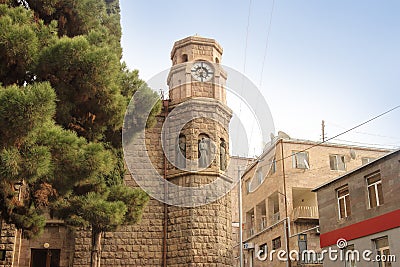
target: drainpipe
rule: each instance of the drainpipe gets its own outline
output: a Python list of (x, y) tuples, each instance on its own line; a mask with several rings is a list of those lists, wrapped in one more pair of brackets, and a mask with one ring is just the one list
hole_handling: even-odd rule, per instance
[[(168, 206), (166, 203), (168, 191), (167, 176), (167, 159), (165, 153), (164, 154), (164, 181), (165, 179), (164, 186), (164, 210), (163, 239), (163, 267), (167, 267), (167, 238), (168, 218)], [(169, 104), (169, 100), (162, 99), (163, 103), (164, 111), (164, 118), (166, 119), (168, 115)]]
[(239, 248), (240, 254), (239, 258), (240, 262), (239, 266), (241, 267), (245, 266), (243, 264), (243, 225), (242, 206), (242, 187), (241, 170), (240, 166), (238, 166), (238, 170), (239, 186), (238, 190), (239, 200)]
[(289, 238), (289, 230), (290, 220), (288, 220), (288, 211), (287, 196), (286, 185), (285, 168), (283, 150), (284, 146), (283, 143), (283, 139), (280, 140), (281, 146), (281, 156), (282, 166), (283, 180), (285, 207), (285, 221), (284, 226), (286, 246), (286, 251), (288, 256), (286, 264), (287, 267), (291, 267), (291, 263), (289, 255), (290, 251)]

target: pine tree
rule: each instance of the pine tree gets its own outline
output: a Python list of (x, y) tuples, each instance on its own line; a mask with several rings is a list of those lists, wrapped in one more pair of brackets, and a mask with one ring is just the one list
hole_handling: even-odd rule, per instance
[[(120, 43), (121, 31), (119, 20), (119, 6), (116, 0), (0, 0), (0, 45), (0, 161), (0, 215), (6, 222), (15, 224), (17, 228), (22, 229), (28, 238), (40, 234), (45, 224), (43, 212), (48, 209), (71, 226), (88, 228), (92, 233), (92, 266), (100, 267), (101, 234), (106, 231), (114, 231), (119, 225), (135, 223), (140, 219), (142, 209), (149, 198), (143, 191), (124, 186), (123, 179), (125, 171), (121, 148), (121, 131), (124, 113), (131, 97), (136, 93), (139, 97), (133, 112), (139, 112), (146, 100), (159, 98), (139, 77), (137, 71), (131, 71), (121, 62), (122, 52)], [(160, 111), (161, 106), (159, 101), (149, 118), (144, 114), (138, 117), (146, 120), (149, 127), (155, 122), (154, 116)], [(22, 190), (16, 191), (14, 186), (23, 183)]]

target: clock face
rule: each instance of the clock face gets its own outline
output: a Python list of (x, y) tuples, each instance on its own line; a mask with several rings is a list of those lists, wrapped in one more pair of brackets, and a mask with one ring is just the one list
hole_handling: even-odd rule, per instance
[(195, 63), (194, 63), (191, 69), (191, 73), (194, 79), (201, 82), (206, 82), (210, 81), (213, 76), (213, 70), (211, 66), (208, 63), (204, 62), (197, 62)]

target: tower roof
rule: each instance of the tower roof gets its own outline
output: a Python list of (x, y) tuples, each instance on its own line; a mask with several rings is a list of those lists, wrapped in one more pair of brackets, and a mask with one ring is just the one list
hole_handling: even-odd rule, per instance
[(223, 50), (221, 45), (214, 39), (209, 38), (205, 38), (198, 35), (194, 35), (196, 36), (190, 36), (175, 42), (171, 52), (171, 58), (172, 60), (176, 51), (176, 50), (185, 46), (192, 44), (213, 46), (221, 55), (223, 51)]

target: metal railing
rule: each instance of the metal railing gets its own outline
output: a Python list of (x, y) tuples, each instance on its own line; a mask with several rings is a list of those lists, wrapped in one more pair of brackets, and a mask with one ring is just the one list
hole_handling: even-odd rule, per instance
[(322, 253), (318, 252), (309, 254), (305, 253), (304, 255), (301, 251), (300, 254), (300, 263), (303, 264), (323, 264), (323, 260)]
[(276, 212), (278, 213), (273, 214), (271, 220), (272, 218), (272, 224), (275, 223), (280, 220), (280, 212)]
[(317, 219), (319, 218), (318, 213), (318, 207), (316, 206), (298, 206), (293, 209), (292, 216), (293, 220), (295, 221), (298, 219)]
[(260, 228), (260, 230), (262, 230), (266, 228), (267, 226), (267, 221), (265, 216), (264, 215), (261, 219)]

